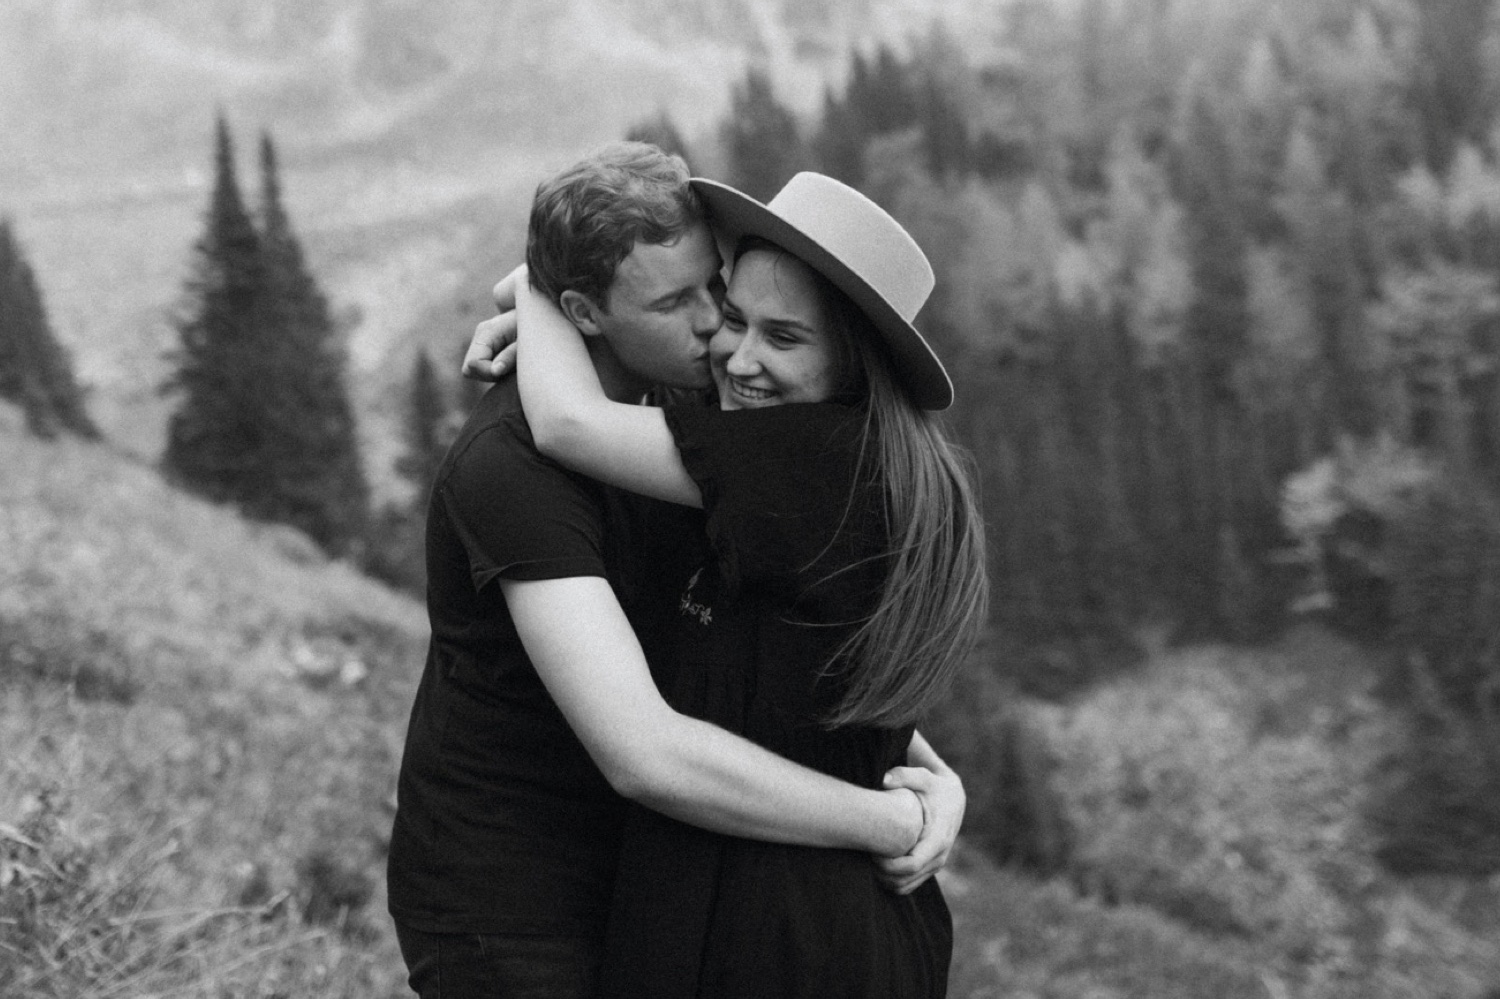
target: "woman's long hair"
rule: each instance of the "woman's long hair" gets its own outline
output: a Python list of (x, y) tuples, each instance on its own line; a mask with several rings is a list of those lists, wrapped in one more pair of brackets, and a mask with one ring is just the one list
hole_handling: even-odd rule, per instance
[(882, 484), (890, 548), (886, 555), (887, 575), (875, 610), (837, 650), (826, 668), (846, 680), (845, 695), (824, 722), (830, 727), (854, 724), (894, 726), (914, 721), (943, 696), (978, 636), (989, 605), (984, 526), (971, 457), (949, 439), (937, 416), (916, 407), (897, 377), (889, 354), (865, 314), (828, 280), (814, 270), (817, 285), (840, 342), (846, 369), (841, 397), (857, 399), (866, 416), (856, 483), (867, 476)]
[(890, 543), (886, 578), (875, 610), (839, 648), (829, 666), (843, 674), (848, 686), (839, 704), (825, 720), (830, 727), (853, 724), (894, 726), (914, 721), (944, 695), (977, 638), (987, 613), (989, 587), (986, 566), (984, 526), (971, 457), (949, 439), (936, 415), (917, 408), (897, 380), (888, 355), (864, 316), (830, 286), (844, 305), (839, 310), (851, 328), (851, 341), (866, 384), (866, 422), (860, 463), (862, 475), (874, 474), (882, 484)]
[[(937, 415), (917, 408), (899, 381), (889, 354), (866, 315), (828, 279), (805, 262), (839, 343), (840, 376), (835, 399), (864, 409), (865, 423), (853, 489), (866, 479), (881, 483), (890, 545), (886, 555), (887, 573), (876, 608), (834, 652), (824, 669), (846, 681), (844, 696), (823, 722), (829, 727), (857, 724), (891, 727), (913, 722), (943, 696), (977, 638), (987, 613), (989, 594), (983, 517), (977, 495), (972, 458), (948, 438)], [(735, 261), (756, 248), (801, 261), (776, 243), (759, 236), (745, 236), (735, 248)]]

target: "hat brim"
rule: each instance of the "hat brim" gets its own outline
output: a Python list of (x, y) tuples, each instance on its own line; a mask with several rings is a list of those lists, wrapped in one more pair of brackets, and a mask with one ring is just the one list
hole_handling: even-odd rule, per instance
[(870, 320), (890, 353), (896, 375), (909, 392), (915, 405), (924, 410), (943, 410), (952, 405), (954, 395), (952, 382), (938, 357), (922, 335), (883, 296), (838, 257), (770, 207), (728, 185), (705, 178), (692, 178), (690, 183), (707, 204), (713, 225), (733, 242), (748, 234), (765, 238), (808, 264), (839, 288)]

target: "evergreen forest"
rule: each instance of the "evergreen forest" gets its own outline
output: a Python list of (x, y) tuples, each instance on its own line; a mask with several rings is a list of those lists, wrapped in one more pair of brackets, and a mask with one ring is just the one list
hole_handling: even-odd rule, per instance
[[(1382, 695), (1408, 712), (1414, 732), (1385, 814), (1381, 857), (1399, 870), (1500, 871), (1500, 530), (1500, 119), (1500, 13), (1490, 0), (1173, 3), (1160, 0), (1090, 0), (1061, 4), (1021, 1), (1002, 8), (998, 48), (983, 59), (937, 29), (905, 46), (857, 51), (813, 118), (793, 115), (765, 71), (749, 68), (715, 137), (722, 178), (766, 199), (797, 169), (821, 169), (859, 187), (903, 220), (934, 261), (938, 288), (919, 320), (954, 374), (959, 398), (950, 418), (981, 466), (994, 600), (987, 646), (968, 684), (1061, 701), (1131, 663), (1153, 626), (1171, 644), (1212, 639), (1255, 645), (1312, 617), (1383, 650)], [(1067, 847), (1023, 791), (994, 815), (1000, 853), (1051, 864)]]
[(1175, 4), (1151, 0), (1082, 0), (1078, 4), (1016, 3), (1003, 8), (1002, 48), (983, 62), (938, 30), (909, 46), (853, 53), (844, 82), (827, 88), (820, 116), (802, 122), (779, 101), (769, 76), (753, 67), (735, 90), (720, 132), (724, 179), (766, 198), (796, 169), (820, 169), (858, 186), (899, 216), (933, 257), (939, 288), (919, 321), (960, 381), (954, 424), (982, 463), (992, 536), (996, 631), (1017, 641), (1074, 642), (1161, 614), (1188, 632), (1250, 639), (1277, 625), (1289, 609), (1332, 606), (1337, 588), (1347, 614), (1381, 616), (1391, 569), (1359, 524), (1386, 523), (1415, 476), (1479, 499), (1500, 473), (1500, 344), (1500, 176), (1494, 5), (1488, 1)]

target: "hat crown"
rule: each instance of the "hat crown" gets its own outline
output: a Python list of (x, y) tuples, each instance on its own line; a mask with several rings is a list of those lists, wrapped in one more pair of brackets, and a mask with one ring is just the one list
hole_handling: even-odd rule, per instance
[(912, 322), (934, 288), (934, 274), (925, 254), (905, 229), (874, 202), (856, 190), (824, 175), (804, 172), (794, 176), (766, 206), (820, 244), (879, 293), (907, 323)]

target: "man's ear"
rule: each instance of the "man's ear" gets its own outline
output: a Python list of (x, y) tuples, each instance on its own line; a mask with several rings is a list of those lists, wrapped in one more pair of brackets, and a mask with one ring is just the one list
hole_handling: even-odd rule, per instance
[(559, 299), (560, 310), (579, 331), (588, 336), (598, 336), (602, 331), (599, 317), (602, 311), (587, 295), (573, 289), (567, 289), (562, 292)]

